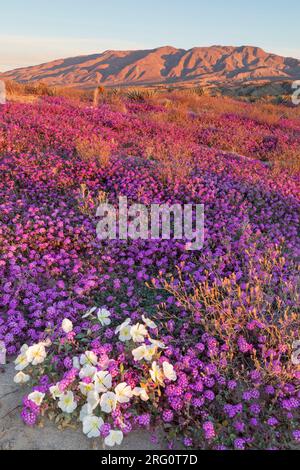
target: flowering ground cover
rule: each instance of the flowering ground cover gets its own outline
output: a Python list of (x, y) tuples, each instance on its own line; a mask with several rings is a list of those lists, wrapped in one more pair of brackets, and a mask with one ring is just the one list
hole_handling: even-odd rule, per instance
[[(117, 108), (107, 103), (95, 108), (57, 98), (47, 98), (31, 104), (10, 103), (0, 108), (0, 339), (5, 342), (8, 355), (16, 360), (16, 383), (32, 382), (32, 392), (24, 398), (22, 417), (26, 424), (34, 425), (46, 415), (61, 425), (78, 423), (89, 438), (103, 438), (108, 446), (118, 444), (134, 427), (165, 428), (171, 446), (180, 438), (187, 447), (205, 449), (291, 449), (299, 447), (300, 369), (293, 357), (293, 343), (299, 340), (299, 170), (269, 165), (284, 155), (299, 155), (299, 120), (285, 118), (273, 124), (231, 113), (177, 112), (160, 103), (124, 103)], [(205, 205), (205, 241), (202, 251), (187, 251), (185, 240), (98, 240), (96, 210), (101, 200), (116, 204), (120, 195), (146, 205), (154, 203), (197, 203)]]

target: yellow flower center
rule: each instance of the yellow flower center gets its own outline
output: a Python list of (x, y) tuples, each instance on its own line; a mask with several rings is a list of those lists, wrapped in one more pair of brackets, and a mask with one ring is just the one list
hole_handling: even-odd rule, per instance
[(37, 351), (33, 354), (34, 358), (38, 359), (43, 357), (40, 351)]

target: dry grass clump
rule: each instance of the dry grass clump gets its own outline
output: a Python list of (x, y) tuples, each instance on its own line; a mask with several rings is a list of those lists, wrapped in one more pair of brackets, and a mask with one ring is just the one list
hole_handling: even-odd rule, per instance
[(59, 96), (73, 101), (85, 103), (91, 103), (93, 100), (93, 91), (91, 90), (86, 90), (70, 87), (56, 87), (53, 92), (54, 92), (54, 96)]
[(88, 188), (86, 184), (81, 184), (78, 193), (77, 199), (78, 207), (81, 213), (90, 217), (94, 216), (96, 210), (99, 205), (107, 202), (108, 196), (105, 191), (100, 191), (94, 196)]
[(1, 128), (0, 131), (0, 154), (1, 154), (6, 150), (7, 144), (4, 132)]
[(103, 95), (102, 93), (101, 99), (103, 104), (106, 104), (110, 106), (113, 111), (123, 113), (121, 114), (125, 114), (127, 113), (127, 109), (125, 100), (125, 96), (121, 89), (117, 88), (113, 88), (111, 89), (107, 89)]
[(171, 145), (167, 144), (156, 146), (158, 145), (148, 146), (146, 149), (146, 158), (152, 158), (158, 163), (157, 170), (159, 178), (165, 183), (185, 182), (192, 172), (193, 166), (193, 154), (191, 149), (185, 147), (180, 143), (175, 142)]
[(57, 96), (66, 98), (73, 101), (80, 102), (91, 102), (93, 99), (93, 92), (90, 90), (82, 90), (77, 88), (69, 87), (55, 87), (49, 86), (42, 82), (38, 82), (26, 83), (22, 84), (14, 81), (9, 80), (4, 82), (5, 83), (8, 100), (13, 101), (28, 103), (36, 101), (39, 97), (48, 96)]
[(260, 123), (264, 123), (270, 125), (270, 126), (278, 124), (278, 122), (282, 115), (282, 110), (271, 104), (267, 103), (260, 103), (256, 105), (249, 105), (243, 110), (241, 114), (246, 117), (254, 120)]
[(95, 136), (91, 136), (90, 139), (80, 139), (77, 141), (76, 148), (77, 153), (83, 161), (89, 162), (90, 161), (95, 161), (101, 167), (106, 167), (109, 165), (110, 159), (112, 152), (112, 143), (107, 141), (100, 137)]
[(272, 165), (272, 169), (274, 174), (281, 174), (283, 170), (289, 174), (293, 175), (294, 174), (300, 173), (300, 151), (293, 149), (288, 149), (288, 150), (278, 153), (270, 155), (269, 160)]
[[(242, 291), (234, 274), (228, 278), (217, 280), (212, 284), (207, 281), (203, 283), (192, 282), (191, 288), (187, 286), (179, 269), (179, 283), (174, 283), (174, 279), (162, 281), (163, 287), (168, 293), (175, 297), (178, 305), (188, 312), (190, 321), (197, 325), (201, 324), (203, 331), (216, 338), (226, 346), (227, 371), (234, 374), (237, 369), (241, 373), (248, 371), (251, 361), (251, 368), (260, 371), (267, 381), (280, 380), (286, 381), (294, 378), (295, 368), (291, 360), (293, 349), (293, 342), (299, 339), (298, 334), (300, 326), (299, 312), (297, 308), (300, 298), (294, 287), (290, 289), (289, 294), (293, 300), (292, 306), (283, 308), (282, 297), (273, 295), (269, 288), (269, 283), (272, 278), (274, 268), (284, 261), (281, 250), (278, 246), (278, 258), (272, 260), (267, 252), (264, 258), (259, 260), (259, 268), (264, 269), (266, 276), (264, 282), (259, 275), (257, 267), (250, 268), (249, 278), (252, 281), (247, 284), (246, 291)], [(238, 340), (241, 335), (248, 343), (253, 345), (252, 353), (245, 364), (245, 359), (240, 351)], [(259, 336), (264, 336), (264, 341), (262, 349), (258, 344), (257, 331), (252, 329), (251, 324), (260, 325)], [(281, 357), (279, 369), (278, 364), (278, 357)], [(269, 351), (274, 351), (273, 356)]]
[(288, 106), (262, 102), (250, 103), (225, 96), (212, 96), (206, 93), (200, 88), (201, 92), (196, 89), (177, 90), (170, 92), (163, 91), (156, 94), (153, 99), (157, 104), (161, 104), (172, 113), (183, 114), (187, 112), (194, 112), (200, 115), (204, 113), (213, 115), (234, 114), (254, 120), (260, 123), (264, 123), (270, 125), (276, 125), (281, 118), (296, 119), (300, 117), (300, 107), (289, 108)]
[(12, 81), (6, 81), (5, 84), (7, 93), (9, 97), (20, 96), (35, 96), (33, 97), (42, 96), (54, 96), (55, 94), (54, 89), (48, 86), (42, 82), (28, 83), (22, 84)]

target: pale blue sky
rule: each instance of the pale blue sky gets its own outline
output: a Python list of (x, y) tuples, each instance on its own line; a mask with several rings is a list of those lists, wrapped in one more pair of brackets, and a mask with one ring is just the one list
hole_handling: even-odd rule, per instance
[(214, 0), (207, 1), (195, 0), (113, 0), (109, 2), (98, 0), (8, 0), (0, 9), (1, 18), (0, 41), (0, 71), (28, 65), (33, 65), (57, 58), (100, 52), (107, 49), (129, 49), (152, 48), (164, 45), (171, 45), (188, 49), (195, 46), (204, 46), (216, 44), (229, 45), (252, 45), (259, 46), (271, 52), (300, 58), (300, 4), (299, 0)]

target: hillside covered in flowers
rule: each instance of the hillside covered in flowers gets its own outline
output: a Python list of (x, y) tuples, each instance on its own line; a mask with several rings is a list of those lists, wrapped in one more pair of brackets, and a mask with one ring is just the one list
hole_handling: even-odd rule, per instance
[[(83, 431), (89, 438), (104, 438), (108, 447), (119, 443), (134, 428), (165, 429), (171, 449), (180, 440), (187, 447), (203, 449), (297, 449), (300, 442), (300, 367), (294, 357), (293, 344), (300, 340), (299, 299), (299, 228), (300, 216), (299, 183), (300, 119), (289, 110), (278, 113), (258, 109), (255, 104), (209, 101), (204, 97), (188, 98), (185, 103), (180, 96), (174, 99), (134, 99), (114, 97), (94, 107), (87, 103), (77, 103), (61, 98), (43, 98), (30, 104), (9, 102), (0, 109), (0, 340), (4, 341), (9, 358), (16, 361), (17, 383), (32, 381), (32, 392), (24, 398), (22, 417), (25, 423), (32, 426), (45, 416), (57, 415), (60, 422), (83, 422)], [(116, 205), (120, 194), (133, 203), (152, 204), (205, 204), (205, 239), (202, 251), (187, 251), (185, 240), (98, 240), (96, 210), (103, 200)]]

